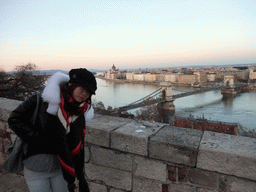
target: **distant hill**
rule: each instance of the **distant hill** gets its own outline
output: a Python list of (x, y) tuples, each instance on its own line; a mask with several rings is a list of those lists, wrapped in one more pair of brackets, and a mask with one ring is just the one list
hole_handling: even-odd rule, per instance
[(248, 64), (232, 64), (220, 65), (222, 64), (218, 65), (217, 64), (215, 65), (198, 65), (184, 66), (180, 67), (182, 66), (176, 67), (172, 67), (175, 68), (198, 68), (213, 67), (228, 67), (232, 66), (233, 67), (238, 66), (236, 67), (248, 66), (252, 66), (256, 65), (256, 63), (250, 63)]
[(99, 69), (101, 70), (97, 69), (87, 69), (91, 72), (94, 73), (99, 72), (103, 72), (108, 70), (106, 69)]
[[(40, 75), (41, 74), (44, 74), (51, 75), (57, 72), (59, 72), (67, 74), (69, 73), (69, 71), (57, 69), (53, 69), (49, 70), (39, 70)], [(95, 73), (104, 71), (105, 70), (92, 69), (88, 69), (90, 72)], [(10, 74), (14, 73), (14, 71), (13, 71), (9, 71), (11, 72), (6, 72)]]
[[(238, 64), (220, 65), (200, 65), (186, 66), (182, 66), (170, 67), (171, 68), (197, 68), (214, 67), (226, 67), (230, 66), (237, 67), (254, 66), (256, 65), (256, 63), (251, 63), (247, 64)], [(52, 69), (50, 70), (40, 70), (39, 73), (50, 75), (51, 75), (57, 72), (60, 72), (68, 74), (69, 71), (67, 71), (59, 69)], [(148, 68), (136, 68), (138, 69), (132, 68), (123, 68), (122, 71), (126, 70), (130, 70), (147, 69), (164, 69), (169, 67), (147, 67)], [(104, 72), (108, 70), (106, 69), (87, 69), (91, 72), (95, 74), (95, 73), (100, 72)], [(12, 71), (10, 72), (6, 72), (10, 74), (15, 72)]]
[(68, 71), (55, 69), (51, 69), (53, 70), (39, 70), (39, 73), (46, 74), (50, 75), (56, 73), (57, 72), (61, 72), (67, 74), (68, 74)]
[[(55, 70), (42, 70), (38, 71), (41, 73), (45, 73), (50, 75), (56, 73), (56, 72), (60, 72), (68, 74), (69, 72), (70, 71), (61, 70), (55, 69), (57, 70), (53, 69)], [(105, 71), (103, 70), (93, 69), (89, 69), (87, 70), (93, 73)]]

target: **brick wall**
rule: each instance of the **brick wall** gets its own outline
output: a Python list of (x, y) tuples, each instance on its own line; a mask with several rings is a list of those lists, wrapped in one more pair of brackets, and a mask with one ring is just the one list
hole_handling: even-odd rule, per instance
[(174, 123), (172, 124), (176, 127), (180, 127), (189, 128), (195, 129), (208, 131), (222, 133), (233, 135), (237, 135), (238, 129), (237, 131), (238, 127), (237, 124), (231, 123), (219, 122), (215, 121), (211, 121), (203, 119), (197, 118), (199, 119), (193, 118), (183, 118), (175, 117)]
[[(247, 137), (244, 137), (183, 128), (178, 128), (165, 124), (143, 121), (139, 121), (96, 114), (94, 119), (87, 123), (85, 155), (85, 167), (86, 173), (90, 186), (92, 192), (202, 192), (256, 192), (256, 139)], [(6, 125), (6, 121), (10, 112), (18, 103), (12, 100), (0, 99), (0, 122), (1, 130), (9, 131)], [(6, 143), (4, 148), (7, 149), (11, 137), (5, 138), (1, 135), (1, 143)], [(3, 158), (5, 151), (1, 145), (0, 154)]]

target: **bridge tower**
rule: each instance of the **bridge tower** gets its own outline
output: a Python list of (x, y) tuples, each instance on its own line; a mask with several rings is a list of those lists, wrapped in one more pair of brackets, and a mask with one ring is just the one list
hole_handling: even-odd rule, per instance
[(224, 84), (227, 88), (222, 89), (222, 91), (221, 92), (224, 98), (227, 97), (231, 97), (237, 94), (237, 93), (234, 81), (234, 76), (232, 75), (226, 75), (228, 76), (224, 76)]
[(232, 75), (226, 75), (228, 76), (224, 76), (224, 82), (225, 86), (229, 86), (230, 88), (234, 88), (235, 87), (234, 82), (234, 76)]
[(165, 101), (158, 103), (158, 107), (160, 115), (159, 116), (160, 119), (158, 120), (164, 123), (168, 123), (169, 125), (172, 116), (174, 115), (175, 111), (175, 105), (173, 103), (174, 100), (172, 98), (172, 87), (170, 82), (161, 82), (159, 86), (162, 87), (162, 91), (159, 97)]

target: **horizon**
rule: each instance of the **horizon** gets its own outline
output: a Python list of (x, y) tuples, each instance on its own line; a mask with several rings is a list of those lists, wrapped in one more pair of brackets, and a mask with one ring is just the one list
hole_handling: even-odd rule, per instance
[[(159, 69), (174, 68), (198, 68), (219, 67), (232, 67), (247, 66), (251, 66), (256, 67), (256, 63), (251, 63), (247, 64), (239, 64), (223, 65), (211, 65), (207, 66), (203, 65), (187, 66), (183, 66), (165, 67), (159, 67), (147, 68), (149, 67), (141, 68), (126, 68), (120, 69), (117, 67), (118, 70), (136, 70), (153, 69)], [(93, 72), (97, 71), (98, 72), (102, 72), (106, 71), (112, 67), (108, 67), (110, 68), (101, 69), (89, 68), (86, 69)], [(44, 69), (42, 70), (35, 70), (38, 71), (63, 71), (67, 72), (70, 70), (58, 69)], [(16, 72), (13, 70), (11, 71), (5, 71), (8, 73)]]
[(25, 1), (3, 0), (0, 4), (0, 17), (1, 29), (0, 42), (1, 46), (0, 53), (0, 69), (11, 71), (17, 66), (33, 62), (41, 70), (57, 69), (64, 70), (82, 67), (86, 68), (109, 69), (114, 63), (119, 69), (130, 68), (152, 68), (159, 67), (163, 68), (192, 66), (201, 65), (205, 66), (214, 65), (231, 65), (235, 63), (242, 63), (247, 64), (256, 63), (256, 5), (254, 0), (245, 0), (241, 2), (237, 0), (208, 1), (202, 0), (194, 0), (158, 1), (148, 0), (120, 2), (114, 0), (102, 1), (98, 0), (92, 1), (73, 0), (51, 1), (39, 0), (35, 1), (23, 0)]

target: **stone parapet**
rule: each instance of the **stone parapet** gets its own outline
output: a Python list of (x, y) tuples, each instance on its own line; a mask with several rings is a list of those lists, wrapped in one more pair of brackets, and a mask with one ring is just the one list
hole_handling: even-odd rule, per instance
[(120, 127), (111, 133), (111, 148), (126, 152), (127, 152), (139, 155), (148, 156), (149, 137), (159, 131), (163, 125), (161, 125), (153, 123), (138, 121), (133, 121), (131, 122), (126, 124)]
[[(232, 192), (256, 192), (256, 139), (247, 137), (235, 136), (205, 131), (174, 127), (166, 124), (144, 121), (140, 121), (96, 114), (94, 118), (87, 123), (86, 134), (85, 157), (85, 172), (92, 192), (174, 192), (178, 191), (195, 192), (215, 192), (219, 191)], [(1, 133), (7, 132), (11, 135), (6, 122), (10, 113), (18, 103), (12, 100), (0, 99), (0, 126)], [(0, 154), (2, 158), (1, 165), (6, 155), (6, 150), (10, 144), (11, 138), (3, 138), (3, 133), (0, 139), (1, 148)]]
[(241, 137), (225, 134), (216, 133), (210, 132), (205, 132), (200, 145), (197, 163), (197, 168), (204, 169), (221, 173), (234, 175), (240, 177), (256, 180), (256, 138)]
[(198, 152), (199, 145), (203, 134), (203, 131), (191, 129), (173, 127), (173, 126), (166, 125), (156, 134), (150, 138), (149, 147), (149, 157), (165, 161), (172, 163), (182, 164), (190, 166), (195, 166)]

